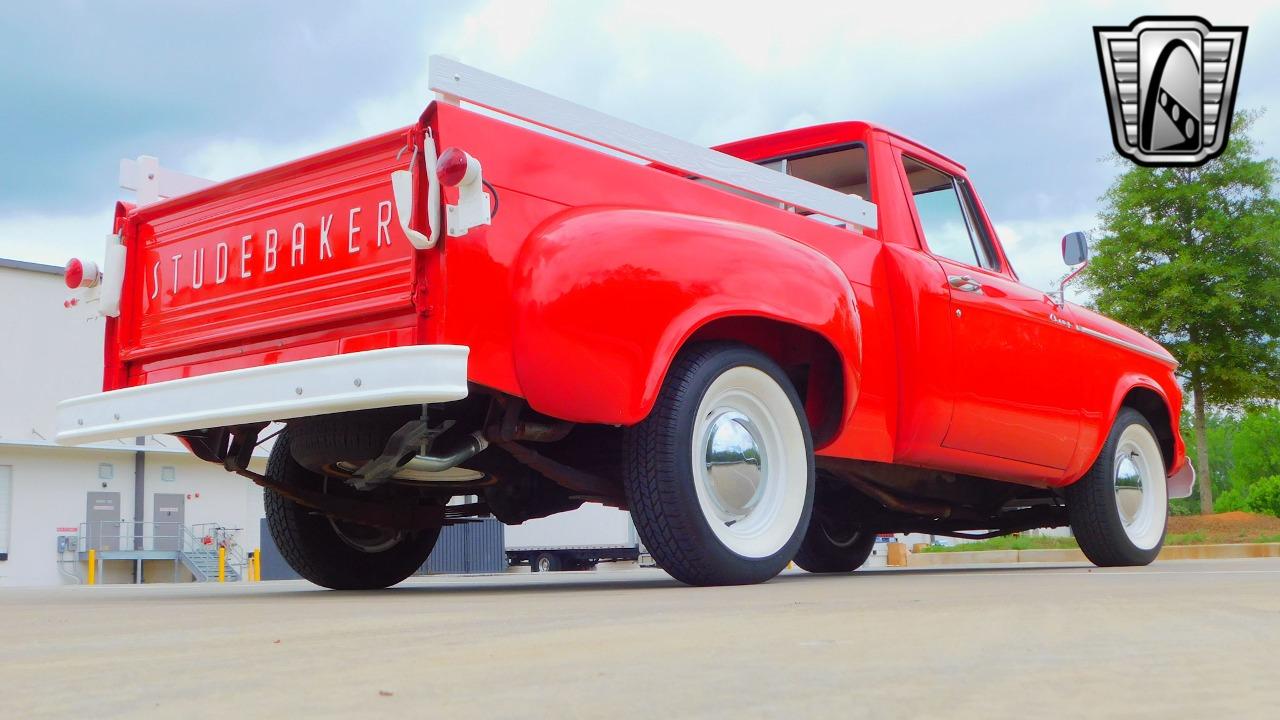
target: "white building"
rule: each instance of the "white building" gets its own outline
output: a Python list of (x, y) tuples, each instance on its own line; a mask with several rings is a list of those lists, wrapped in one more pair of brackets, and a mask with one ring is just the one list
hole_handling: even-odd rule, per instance
[[(0, 335), (6, 342), (0, 354), (0, 586), (82, 583), (86, 575), (88, 544), (122, 552), (103, 552), (99, 582), (119, 583), (191, 580), (203, 553), (189, 547), (184, 560), (175, 552), (186, 538), (199, 542), (205, 537), (219, 537), (213, 527), (239, 528), (231, 556), (260, 546), (259, 521), (263, 514), (261, 489), (247, 480), (194, 457), (172, 436), (157, 436), (71, 448), (54, 445), (54, 407), (59, 400), (102, 390), (104, 321), (90, 308), (65, 309), (62, 302), (71, 295), (63, 283), (61, 268), (0, 259)], [(108, 520), (86, 529), (90, 514)], [(260, 456), (253, 462), (259, 471), (265, 460)]]

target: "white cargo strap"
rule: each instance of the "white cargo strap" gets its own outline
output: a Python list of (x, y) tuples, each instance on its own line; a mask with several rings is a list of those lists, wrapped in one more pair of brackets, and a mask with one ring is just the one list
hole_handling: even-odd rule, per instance
[(127, 252), (119, 234), (112, 234), (107, 236), (100, 292), (98, 314), (105, 317), (118, 317), (120, 313), (120, 307), (122, 295)]
[(391, 175), (395, 205), (400, 227), (415, 249), (425, 250), (434, 247), (439, 237), (440, 225), (439, 209), (440, 203), (440, 185), (436, 174), (437, 152), (432, 134), (429, 128), (425, 131), (422, 146), (422, 152), (428, 185), (427, 198), (427, 207), (430, 230), (429, 236), (410, 228), (409, 224), (414, 207), (412, 180), (419, 150), (415, 145), (408, 170), (394, 171)]

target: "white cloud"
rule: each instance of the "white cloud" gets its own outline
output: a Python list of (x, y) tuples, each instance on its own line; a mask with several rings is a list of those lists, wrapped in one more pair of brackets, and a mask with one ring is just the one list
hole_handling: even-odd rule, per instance
[[(313, 67), (290, 84), (290, 97), (314, 97), (315, 124), (298, 123), (296, 102), (281, 128), (311, 127), (281, 142), (259, 133), (259, 124), (227, 129), (227, 135), (190, 137), (187, 152), (161, 158), (163, 165), (218, 181), (413, 122), (431, 98), (426, 77), (428, 55), (442, 53), (580, 103), (697, 143), (709, 144), (806, 125), (857, 117), (886, 123), (968, 164), (1012, 261), (1026, 284), (1045, 289), (1063, 274), (1057, 241), (1065, 231), (1093, 228), (1096, 200), (1117, 168), (1095, 162), (1110, 151), (1090, 28), (1093, 24), (1124, 23), (1141, 14), (1197, 12), (1195, 2), (1134, 6), (1103, 1), (1072, 4), (916, 2), (908, 5), (795, 1), (780, 9), (776, 3), (724, 1), (670, 4), (628, 0), (613, 3), (485, 0), (468, 7), (459, 2), (447, 16), (425, 4), (383, 20), (368, 16), (366, 26), (395, 21), (402, 37), (418, 36), (398, 49), (399, 68), (420, 68), (416, 76), (397, 73), (396, 89), (371, 81), (368, 87), (330, 82), (340, 62), (343, 77), (387, 77), (384, 54), (335, 53), (329, 69), (323, 57), (308, 56)], [(0, 218), (0, 255), (58, 263), (73, 252), (99, 255), (111, 208), (95, 206), (66, 215), (26, 212)], [(1264, 70), (1276, 47), (1261, 30), (1277, 18), (1275, 3), (1249, 2), (1215, 8), (1211, 22), (1252, 25), (1240, 105), (1280, 104), (1280, 85)], [(1280, 126), (1280, 109), (1264, 117), (1255, 134), (1263, 140)], [(243, 99), (227, 96), (217, 102), (234, 107)], [(114, 177), (102, 177), (102, 187), (114, 186)], [(160, 151), (140, 146), (132, 154)]]
[(0, 257), (60, 266), (73, 256), (100, 260), (104, 253), (105, 240), (112, 229), (114, 206), (78, 214), (23, 214), (0, 217)]
[(259, 141), (251, 138), (217, 139), (206, 142), (182, 158), (160, 158), (161, 164), (191, 175), (219, 182), (293, 160), (348, 142), (353, 139), (342, 133), (327, 137), (311, 137), (295, 143), (272, 143)]
[(1072, 216), (1003, 222), (995, 222), (995, 230), (1008, 257), (1023, 284), (1042, 290), (1053, 290), (1070, 269), (1062, 261), (1060, 239), (1067, 233), (1077, 231), (1091, 232), (1098, 224), (1098, 218), (1091, 214), (1083, 213)]

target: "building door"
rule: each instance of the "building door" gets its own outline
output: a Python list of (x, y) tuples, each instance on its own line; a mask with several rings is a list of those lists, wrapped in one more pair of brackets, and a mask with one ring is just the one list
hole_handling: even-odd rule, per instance
[(0, 561), (8, 559), (12, 510), (12, 466), (6, 465), (0, 465)]
[(183, 530), (185, 510), (185, 495), (178, 493), (156, 493), (153, 497), (154, 539), (154, 550), (177, 551), (182, 549)]
[(96, 491), (87, 493), (86, 512), (86, 535), (88, 542), (87, 549), (94, 549), (100, 551), (117, 551), (121, 549), (121, 538), (124, 529), (121, 523), (120, 492), (111, 492)]

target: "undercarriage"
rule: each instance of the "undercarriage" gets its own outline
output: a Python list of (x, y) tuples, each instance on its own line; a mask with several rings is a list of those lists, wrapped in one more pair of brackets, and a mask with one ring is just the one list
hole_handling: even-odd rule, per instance
[[(317, 474), (313, 486), (291, 485), (248, 468), (254, 448), (277, 434), (263, 436), (267, 423), (189, 432), (181, 435), (198, 457), (221, 465), (300, 504), (338, 520), (391, 529), (435, 528), (489, 515), (508, 525), (575, 509), (587, 501), (628, 509), (621, 477), (621, 428), (570, 423), (539, 415), (518, 398), (480, 391), (459, 402), (371, 410), (300, 419), (286, 423), (294, 459)], [(1068, 524), (1063, 498), (1056, 491), (919, 468), (818, 456), (815, 513), (849, 515), (861, 526), (879, 533), (910, 532), (978, 538)]]

